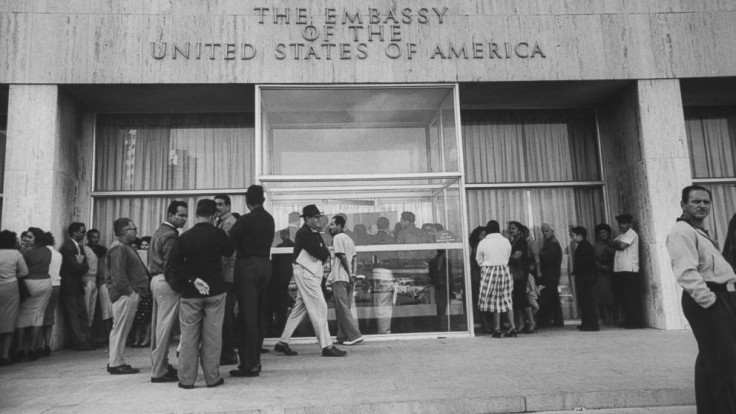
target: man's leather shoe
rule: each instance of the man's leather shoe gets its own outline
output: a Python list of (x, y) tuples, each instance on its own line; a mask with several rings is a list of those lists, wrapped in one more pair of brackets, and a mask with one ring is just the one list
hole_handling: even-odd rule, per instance
[(178, 376), (178, 370), (175, 368), (170, 364), (168, 364), (167, 367), (167, 371), (169, 374), (173, 374), (174, 376)]
[(249, 371), (245, 371), (238, 369), (234, 370), (229, 371), (229, 374), (234, 377), (258, 377), (260, 373), (260, 369), (256, 369)]
[(212, 388), (217, 387), (224, 384), (224, 378), (220, 378), (220, 380), (213, 384), (209, 385), (207, 385), (208, 388)]
[(262, 354), (266, 354), (270, 353), (270, 350), (269, 350), (265, 348), (261, 348), (261, 352)]
[(174, 382), (178, 381), (178, 376), (169, 372), (167, 372), (167, 373), (160, 377), (152, 377), (151, 380), (152, 383), (157, 383)]
[(281, 342), (279, 342), (275, 345), (274, 350), (275, 352), (279, 352), (284, 354), (288, 356), (294, 356), (298, 354), (297, 352), (292, 350), (287, 343)]
[(194, 389), (194, 385), (185, 385), (181, 383), (178, 383), (178, 387), (184, 389), (191, 390), (189, 389)]
[(329, 347), (327, 347), (322, 349), (322, 356), (325, 357), (342, 357), (346, 356), (347, 352), (339, 349), (333, 345)]
[(220, 364), (222, 366), (229, 365), (233, 365), (238, 364), (238, 360), (237, 356), (233, 356), (229, 358), (225, 357), (221, 357)]
[(130, 367), (129, 365), (122, 365), (114, 367), (110, 367), (108, 364), (107, 369), (108, 373), (112, 375), (119, 375), (132, 374), (139, 373), (139, 369)]

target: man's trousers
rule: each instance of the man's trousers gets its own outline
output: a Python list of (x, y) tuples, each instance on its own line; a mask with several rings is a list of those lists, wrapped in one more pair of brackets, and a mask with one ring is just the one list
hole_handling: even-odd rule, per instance
[(96, 276), (84, 276), (82, 279), (84, 290), (84, 295), (85, 305), (88, 321), (88, 326), (90, 329), (94, 321), (94, 317), (98, 295), (98, 289), (96, 283)]
[(226, 293), (215, 296), (203, 298), (181, 298), (179, 316), (181, 328), (181, 346), (178, 371), (179, 381), (182, 385), (193, 385), (196, 380), (199, 361), (201, 364), (207, 385), (213, 385), (220, 380), (219, 365), (221, 353), (222, 327), (226, 297)]
[(110, 333), (109, 344), (109, 367), (118, 367), (125, 364), (124, 356), (126, 340), (133, 324), (134, 318), (140, 298), (135, 291), (129, 296), (122, 296), (115, 301), (112, 305), (113, 311), (113, 326)]
[(222, 346), (221, 355), (223, 359), (231, 360), (236, 357), (235, 352), (235, 340), (236, 336), (235, 332), (236, 328), (235, 323), (235, 314), (234, 316), (236, 298), (234, 288), (234, 283), (225, 282), (226, 296), (226, 301), (223, 319), (222, 342)]
[(169, 353), (169, 345), (173, 329), (176, 321), (179, 315), (179, 303), (180, 295), (172, 289), (162, 273), (152, 277), (150, 288), (151, 288), (152, 296), (151, 349), (152, 370), (151, 375), (152, 378), (157, 378), (166, 374), (169, 363), (168, 357)]
[(264, 305), (272, 270), (270, 258), (250, 257), (248, 258), (238, 258), (235, 265), (234, 276), (235, 289), (239, 310), (238, 319), (241, 332), (238, 349), (240, 360), (239, 370), (249, 372), (261, 366), (260, 354), (267, 327), (265, 318), (263, 317)]
[(736, 413), (736, 315), (734, 311), (736, 307), (736, 292), (714, 292), (717, 297), (716, 303), (709, 308), (705, 309), (698, 305), (687, 292), (683, 292), (682, 299), (683, 312), (689, 323), (698, 345), (698, 354), (695, 364), (695, 394), (698, 414), (715, 414)]
[(63, 313), (69, 330), (71, 334), (71, 339), (74, 346), (79, 346), (88, 343), (90, 339), (89, 334), (89, 327), (84, 294), (81, 290), (77, 293), (71, 294), (62, 287), (60, 291), (60, 298), (62, 305)]
[(638, 272), (614, 272), (612, 282), (612, 288), (620, 303), (624, 314), (624, 326), (627, 328), (643, 328), (643, 319), (641, 299), (642, 291), (643, 287), (641, 278)]
[(351, 312), (351, 307), (353, 299), (353, 284), (345, 281), (337, 281), (332, 284), (333, 298), (335, 306), (336, 321), (337, 327), (337, 333), (336, 337), (339, 342), (352, 341), (362, 336), (359, 330), (358, 325)]
[(328, 309), (321, 287), (322, 276), (312, 274), (305, 268), (298, 264), (294, 264), (294, 272), (293, 277), (297, 287), (298, 291), (295, 304), (287, 320), (285, 328), (280, 339), (281, 342), (289, 343), (291, 337), (305, 316), (308, 314), (321, 348), (325, 348), (332, 345), (327, 321)]

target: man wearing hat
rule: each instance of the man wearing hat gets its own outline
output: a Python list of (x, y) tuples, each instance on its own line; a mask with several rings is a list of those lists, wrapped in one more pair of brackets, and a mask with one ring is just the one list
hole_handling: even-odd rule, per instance
[(237, 259), (235, 263), (234, 274), (235, 294), (239, 305), (238, 320), (242, 334), (239, 339), (238, 349), (240, 362), (238, 369), (230, 371), (231, 376), (242, 377), (257, 377), (261, 370), (260, 354), (266, 327), (263, 316), (264, 303), (272, 271), (270, 252), (275, 230), (274, 218), (263, 208), (264, 198), (263, 186), (251, 185), (246, 192), (246, 204), (250, 212), (240, 217), (230, 229), (230, 237), (236, 249)]
[(322, 349), (322, 357), (340, 357), (345, 356), (346, 352), (339, 349), (332, 344), (328, 327), (327, 316), (328, 308), (321, 287), (321, 283), (323, 276), (323, 263), (330, 258), (330, 253), (320, 235), (320, 219), (322, 215), (316, 205), (311, 204), (304, 207), (301, 215), (305, 223), (296, 233), (293, 254), (293, 277), (298, 289), (296, 301), (287, 321), (281, 337), (274, 350), (289, 356), (298, 355), (289, 346), (291, 336), (306, 314), (308, 314), (317, 338)]

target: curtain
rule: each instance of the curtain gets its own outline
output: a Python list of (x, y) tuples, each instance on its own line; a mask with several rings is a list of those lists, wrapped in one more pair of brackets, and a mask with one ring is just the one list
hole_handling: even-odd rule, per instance
[(718, 178), (733, 178), (733, 183), (722, 183), (705, 185), (713, 194), (711, 213), (707, 220), (707, 226), (710, 230), (711, 236), (722, 244), (725, 240), (729, 221), (736, 211), (736, 168), (734, 164), (736, 157), (736, 107), (701, 107), (697, 108), (686, 108), (685, 115), (693, 178), (701, 179)]
[[(113, 221), (120, 217), (131, 218), (138, 228), (138, 237), (152, 236), (154, 232), (166, 218), (166, 213), (169, 203), (174, 200), (183, 200), (188, 204), (189, 218), (184, 230), (194, 225), (195, 221), (196, 204), (199, 199), (207, 198), (212, 199), (212, 195), (202, 196), (167, 197), (132, 197), (98, 198), (94, 201), (94, 215), (93, 228), (99, 229), (101, 236), (101, 243), (108, 245), (114, 240)], [(247, 213), (244, 195), (231, 195), (231, 211), (243, 214)]]
[[(213, 190), (227, 188), (243, 189), (254, 183), (255, 141), (253, 125), (253, 114), (188, 114), (184, 115), (102, 115), (98, 118), (95, 166), (95, 191), (200, 190)], [(103, 241), (107, 243), (113, 240), (112, 222), (119, 217), (130, 217), (139, 228), (139, 237), (151, 235), (165, 218), (168, 205), (174, 199), (185, 200), (189, 205), (189, 226), (193, 225), (197, 199), (212, 198), (211, 194), (195, 196), (171, 196), (167, 197), (125, 194), (117, 197), (96, 198), (94, 204), (94, 227), (100, 230)], [(243, 195), (231, 195), (233, 212), (247, 213)]]
[(252, 114), (242, 114), (242, 116), (222, 115), (162, 116), (158, 119), (150, 116), (104, 116), (98, 123), (96, 159), (96, 191), (134, 191), (147, 190), (243, 188), (253, 183), (254, 171), (254, 130), (252, 124)]
[(536, 111), (463, 111), (463, 129), (466, 183), (506, 183), (576, 181), (594, 181), (600, 179), (594, 114), (589, 111), (564, 111), (558, 110)]

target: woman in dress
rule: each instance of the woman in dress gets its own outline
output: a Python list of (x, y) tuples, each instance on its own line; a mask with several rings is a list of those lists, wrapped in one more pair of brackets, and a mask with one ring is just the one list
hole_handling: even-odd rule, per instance
[(54, 248), (55, 240), (51, 232), (44, 233), (44, 244), (51, 253), (51, 260), (49, 268), (49, 274), (52, 286), (52, 290), (50, 300), (45, 312), (43, 320), (43, 337), (40, 339), (41, 343), (37, 344), (37, 349), (36, 354), (39, 356), (49, 356), (51, 352), (50, 342), (54, 324), (55, 324), (55, 315), (58, 302), (60, 286), (60, 270), (62, 262), (62, 255)]
[(611, 325), (616, 322), (616, 309), (612, 287), (613, 264), (615, 253), (611, 238), (612, 230), (608, 224), (602, 223), (595, 227), (596, 239), (594, 247), (595, 253), (595, 261), (597, 277), (594, 289), (594, 293), (602, 316), (605, 324)]
[(16, 351), (15, 358), (17, 362), (26, 358), (30, 361), (35, 361), (38, 357), (35, 351), (35, 347), (38, 343), (42, 331), (44, 315), (52, 294), (52, 285), (49, 273), (49, 269), (51, 261), (51, 253), (45, 245), (44, 240), (44, 233), (40, 228), (30, 227), (28, 231), (29, 248), (22, 253), (28, 268), (28, 276), (24, 280), (30, 296), (21, 303), (16, 324)]
[(482, 239), (486, 236), (485, 226), (477, 226), (471, 233), (469, 239), (471, 259), (470, 261), (471, 279), (471, 288), (473, 303), (473, 308), (476, 318), (480, 321), (482, 328), (485, 333), (492, 333), (492, 327), (489, 319), (490, 315), (486, 312), (481, 312), (479, 309), (479, 294), (481, 275), (481, 268), (475, 260), (478, 245)]
[[(479, 307), (481, 312), (492, 312), (494, 321), (493, 338), (500, 338), (506, 336), (516, 336), (516, 331), (513, 314), (512, 289), (512, 279), (508, 266), (509, 258), (511, 254), (511, 245), (507, 239), (500, 234), (500, 224), (496, 221), (491, 219), (486, 226), (486, 236), (479, 243), (475, 259), (481, 269), (481, 282), (479, 298)], [(501, 333), (500, 314), (505, 312), (509, 320), (510, 328), (506, 331)]]
[[(525, 227), (521, 223), (514, 221), (510, 221), (507, 226), (507, 231), (510, 239), (512, 250), (508, 265), (513, 279), (513, 307), (515, 312), (517, 324), (522, 331), (526, 333), (532, 333), (536, 331), (536, 326), (532, 309), (527, 296), (527, 289), (531, 259), (529, 252), (529, 246), (523, 231)], [(526, 319), (529, 324), (524, 324)]]
[(28, 269), (22, 255), (17, 249), (16, 233), (5, 230), (0, 232), (0, 366), (9, 365), (13, 362), (10, 358), (10, 349), (12, 344), (20, 302), (18, 284), (18, 279), (28, 275)]

